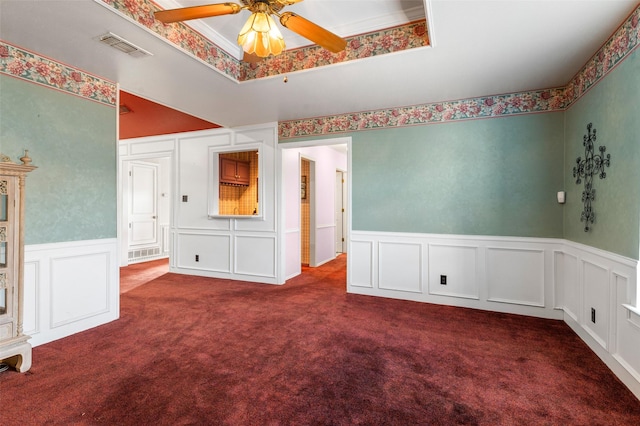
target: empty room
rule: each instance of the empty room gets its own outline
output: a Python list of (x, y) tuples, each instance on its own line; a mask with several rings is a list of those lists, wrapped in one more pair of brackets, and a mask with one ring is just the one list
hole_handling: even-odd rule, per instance
[(0, 0), (0, 389), (2, 425), (49, 424), (478, 424), (553, 424), (636, 425), (640, 423), (640, 138), (640, 3), (636, 0), (249, 0), (209, 4), (196, 0)]

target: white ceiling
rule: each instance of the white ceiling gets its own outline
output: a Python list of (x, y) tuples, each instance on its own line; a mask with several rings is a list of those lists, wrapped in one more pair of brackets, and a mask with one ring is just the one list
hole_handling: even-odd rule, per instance
[[(0, 0), (0, 39), (119, 83), (124, 90), (224, 126), (235, 126), (426, 103), (564, 86), (599, 48), (638, 4), (638, 0), (310, 0), (286, 8), (344, 37), (413, 20), (427, 9), (433, 46), (287, 74), (287, 84), (281, 76), (238, 83), (220, 74), (141, 27), (115, 13), (101, 2), (92, 0)], [(234, 39), (247, 15), (243, 14), (192, 21), (194, 27), (233, 54), (239, 55)], [(153, 53), (152, 57), (137, 59), (98, 43), (94, 38), (110, 31)], [(286, 29), (282, 32), (289, 47), (309, 44)], [(180, 0), (180, 5), (206, 4), (210, 1)], [(169, 5), (171, 0), (158, 0), (159, 4)]]

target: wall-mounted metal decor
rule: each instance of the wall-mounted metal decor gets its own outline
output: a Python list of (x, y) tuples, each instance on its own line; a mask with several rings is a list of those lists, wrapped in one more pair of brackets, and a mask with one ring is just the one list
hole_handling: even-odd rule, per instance
[(606, 147), (601, 145), (598, 149), (600, 154), (594, 154), (594, 144), (596, 140), (596, 129), (592, 127), (592, 122), (587, 125), (588, 133), (583, 136), (583, 145), (585, 148), (585, 158), (577, 157), (576, 164), (573, 169), (573, 177), (576, 178), (576, 185), (581, 183), (584, 178), (584, 189), (582, 193), (582, 201), (584, 205), (580, 220), (585, 223), (584, 232), (590, 231), (590, 225), (594, 223), (595, 219), (595, 213), (592, 208), (592, 203), (595, 199), (595, 188), (593, 188), (593, 176), (596, 175), (601, 179), (606, 178), (605, 167), (610, 167), (610, 154), (605, 155)]

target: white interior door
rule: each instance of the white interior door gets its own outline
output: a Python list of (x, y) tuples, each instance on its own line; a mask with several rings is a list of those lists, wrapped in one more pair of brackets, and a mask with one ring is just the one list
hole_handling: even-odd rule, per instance
[(157, 210), (158, 202), (157, 198), (158, 172), (158, 165), (153, 163), (137, 162), (131, 161), (129, 169), (129, 192), (130, 196), (129, 201), (129, 246), (134, 247), (144, 245), (158, 245), (157, 219)]

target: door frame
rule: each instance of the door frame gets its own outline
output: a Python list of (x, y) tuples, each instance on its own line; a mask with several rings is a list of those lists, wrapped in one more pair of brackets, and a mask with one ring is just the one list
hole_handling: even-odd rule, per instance
[[(342, 210), (341, 212), (336, 211), (336, 213), (342, 213), (342, 216), (339, 225), (336, 219), (336, 247), (340, 244), (340, 251), (336, 250), (336, 253), (347, 254), (347, 246), (348, 234), (346, 216), (347, 212), (348, 196), (347, 184), (348, 176), (348, 172), (340, 169), (336, 169), (336, 206), (340, 205)], [(338, 174), (340, 175), (341, 182), (337, 182)], [(340, 187), (340, 190), (338, 194), (338, 187)], [(337, 240), (341, 237), (341, 241)]]
[[(350, 251), (350, 242), (352, 226), (351, 209), (352, 211), (352, 173), (350, 172), (352, 168), (352, 137), (345, 137), (309, 140), (308, 141), (280, 143), (276, 146), (280, 152), (278, 156), (279, 160), (278, 173), (279, 187), (283, 188), (285, 171), (282, 165), (283, 161), (282, 156), (282, 150), (319, 146), (342, 145), (347, 145), (347, 168), (346, 172), (347, 176), (347, 209), (345, 218), (347, 230), (346, 241), (347, 251)], [(279, 227), (278, 238), (283, 241), (282, 248), (282, 255), (279, 261), (281, 270), (286, 272), (286, 264), (288, 257), (292, 253), (287, 253), (287, 249), (285, 243), (287, 234), (286, 227), (286, 207), (283, 195), (280, 190), (278, 197), (278, 204), (283, 207), (281, 209), (282, 214), (279, 215)], [(349, 278), (349, 258), (347, 258), (347, 281)], [(293, 255), (300, 259), (300, 251)], [(299, 168), (296, 174), (300, 177)], [(286, 278), (287, 279), (292, 278), (295, 274)], [(298, 189), (300, 182), (298, 177)], [(347, 282), (345, 288), (349, 285)]]
[[(308, 199), (309, 209), (309, 234), (308, 238), (309, 242), (309, 266), (314, 267), (318, 266), (316, 255), (317, 226), (316, 221), (316, 178), (315, 174), (316, 160), (310, 156), (300, 155), (298, 168), (301, 177), (302, 173), (302, 161), (307, 161), (309, 164), (309, 175), (307, 181), (307, 186), (306, 190)], [(302, 222), (302, 201), (299, 199), (300, 223)], [(302, 232), (301, 234), (301, 242), (302, 240)]]
[[(130, 151), (129, 147), (122, 147), (129, 144), (134, 140), (124, 140), (119, 142), (120, 149), (118, 159), (120, 173), (118, 173), (118, 204), (117, 215), (118, 231), (119, 267), (129, 266), (128, 255), (128, 251), (129, 233), (127, 212), (129, 207), (128, 202), (129, 193), (128, 188), (128, 163), (131, 161), (141, 161), (167, 158), (169, 165), (169, 188), (170, 193), (169, 222), (169, 228), (173, 229), (175, 202), (175, 176), (176, 170), (174, 150), (167, 151), (149, 152), (143, 154), (129, 155), (125, 154)], [(173, 255), (173, 245), (169, 242), (169, 258), (171, 259)], [(139, 138), (135, 142), (141, 142), (148, 138)]]

